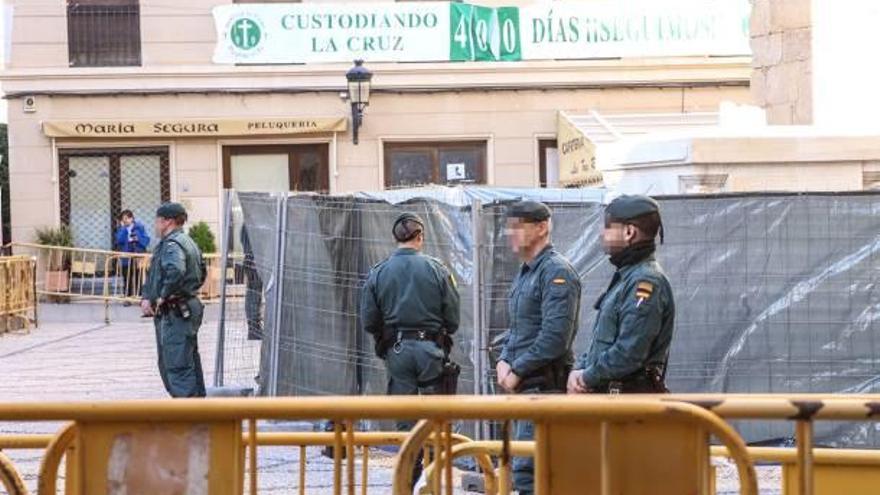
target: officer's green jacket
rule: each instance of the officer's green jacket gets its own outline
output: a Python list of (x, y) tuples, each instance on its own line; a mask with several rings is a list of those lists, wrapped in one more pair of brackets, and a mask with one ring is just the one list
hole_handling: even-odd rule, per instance
[(568, 366), (574, 361), (571, 348), (577, 330), (581, 289), (580, 281), (577, 273), (568, 261), (549, 244), (532, 260), (522, 265), (509, 293), (509, 331), (499, 360), (509, 363), (514, 373), (523, 379), (549, 365), (563, 359)]
[(665, 367), (668, 360), (673, 331), (675, 310), (672, 290), (668, 279), (652, 254), (638, 263), (621, 267), (615, 274), (611, 284), (599, 303), (599, 311), (594, 325), (591, 344), (578, 361), (576, 368), (584, 370), (584, 378), (588, 386), (594, 388), (606, 385), (611, 381), (620, 380), (648, 366), (659, 365)]
[(143, 289), (142, 298), (147, 299), (154, 305), (158, 299), (168, 300), (172, 296), (177, 297), (188, 298), (196, 296), (204, 280), (201, 252), (195, 242), (180, 229), (176, 229), (163, 238), (159, 244), (154, 248), (153, 255), (146, 282)]
[(438, 331), (443, 329), (451, 335), (458, 330), (460, 319), (460, 301), (454, 277), (440, 261), (410, 248), (400, 248), (387, 259), (372, 268), (362, 294), (360, 310), (364, 329), (376, 338), (382, 338), (384, 332), (415, 330)]

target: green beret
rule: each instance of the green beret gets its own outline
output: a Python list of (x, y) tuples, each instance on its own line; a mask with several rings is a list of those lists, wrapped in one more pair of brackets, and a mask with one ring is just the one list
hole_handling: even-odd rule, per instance
[(659, 204), (653, 198), (643, 195), (622, 195), (613, 200), (606, 208), (606, 218), (613, 220), (629, 220), (653, 213), (659, 213)]
[(185, 209), (180, 203), (172, 202), (166, 202), (157, 209), (156, 216), (159, 217), (168, 219), (172, 218), (176, 218), (182, 216), (186, 216), (187, 213)]
[(543, 203), (535, 201), (520, 201), (510, 206), (507, 212), (507, 218), (516, 218), (529, 223), (536, 223), (548, 220), (551, 216), (551, 211), (549, 207)]

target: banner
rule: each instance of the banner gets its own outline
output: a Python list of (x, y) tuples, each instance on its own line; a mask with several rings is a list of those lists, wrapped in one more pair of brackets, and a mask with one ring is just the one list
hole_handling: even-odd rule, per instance
[(452, 2), (238, 4), (217, 6), (213, 9), (218, 40), (214, 56), (215, 63), (238, 64), (287, 64), (345, 62), (361, 59), (371, 62), (502, 61), (670, 56), (725, 56), (750, 54), (749, 35), (749, 0), (704, 0), (638, 1), (598, 0), (548, 2), (522, 7), (488, 7)]
[(603, 175), (596, 169), (595, 158), (595, 144), (588, 139), (563, 112), (559, 112), (557, 127), (557, 144), (559, 160), (559, 183), (564, 186), (575, 185), (601, 186), (603, 182)]
[(102, 120), (62, 121), (43, 122), (43, 132), (49, 137), (119, 138), (138, 137), (195, 137), (218, 136), (281, 135), (295, 135), (346, 131), (347, 119), (343, 117), (332, 117), (328, 118), (272, 118), (250, 119), (178, 119), (139, 121), (110, 121)]

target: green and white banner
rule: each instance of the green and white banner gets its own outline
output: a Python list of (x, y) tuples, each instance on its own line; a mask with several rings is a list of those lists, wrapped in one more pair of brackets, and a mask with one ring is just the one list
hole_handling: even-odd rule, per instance
[(216, 63), (239, 64), (286, 64), (348, 62), (360, 58), (369, 62), (500, 61), (675, 56), (724, 56), (749, 54), (749, 0), (705, 0), (641, 1), (597, 0), (593, 1), (553, 1), (522, 7), (486, 7), (464, 3), (442, 2), (388, 2), (253, 4), (234, 4), (215, 7), (214, 14), (218, 41), (214, 57)]

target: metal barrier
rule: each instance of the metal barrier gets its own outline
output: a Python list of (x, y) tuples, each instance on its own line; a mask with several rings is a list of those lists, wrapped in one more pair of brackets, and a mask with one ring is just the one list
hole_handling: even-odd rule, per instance
[[(78, 471), (73, 468), (72, 461), (75, 449), (71, 444), (74, 439), (69, 436), (70, 432), (67, 427), (57, 436), (48, 434), (0, 435), (0, 481), (11, 481), (5, 485), (8, 495), (26, 495), (27, 491), (22, 481), (22, 477), (9, 459), (2, 454), (2, 450), (48, 449), (52, 444), (54, 452), (61, 452), (67, 447), (66, 457), (71, 464), (68, 464), (66, 479), (66, 494), (71, 495), (78, 492)], [(306, 448), (310, 446), (333, 446), (338, 449), (336, 434), (328, 432), (284, 432), (262, 433), (257, 432), (255, 445), (264, 447), (275, 446), (293, 446), (299, 448), (298, 494), (306, 494), (307, 463)], [(362, 469), (361, 474), (361, 494), (366, 495), (368, 486), (369, 448), (383, 446), (399, 446), (406, 440), (408, 432), (354, 432), (353, 445), (360, 449)], [(491, 495), (495, 493), (492, 487), (496, 486), (492, 461), (488, 455), (474, 454), (486, 477), (487, 494)], [(56, 471), (61, 460), (61, 456), (54, 456), (49, 463), (42, 463), (40, 476), (42, 480)], [(452, 440), (453, 447), (473, 443), (468, 437), (453, 433)], [(251, 449), (251, 435), (245, 432), (242, 436), (242, 449)], [(43, 490), (51, 490), (54, 486), (43, 486)], [(62, 438), (66, 433), (68, 436), (61, 441), (55, 439)]]
[(28, 330), (31, 325), (38, 326), (38, 304), (36, 294), (36, 263), (33, 258), (25, 256), (6, 256), (0, 258), (0, 334), (13, 330), (23, 329)]
[[(91, 483), (107, 483), (109, 454), (115, 448), (132, 453), (145, 446), (158, 447), (184, 439), (184, 451), (212, 446), (221, 447), (219, 457), (208, 451), (211, 467), (218, 466), (235, 475), (223, 481), (243, 489), (244, 473), (250, 471), (250, 493), (256, 493), (258, 469), (256, 451), (258, 446), (334, 445), (334, 493), (342, 493), (343, 472), (347, 473), (348, 493), (355, 493), (355, 448), (361, 448), (363, 474), (367, 470), (369, 446), (403, 443), (395, 466), (394, 493), (405, 493), (409, 487), (408, 475), (419, 450), (432, 445), (436, 460), (425, 469), (431, 493), (450, 492), (452, 459), (464, 455), (476, 455), (485, 473), (487, 493), (509, 493), (510, 457), (535, 455), (538, 493), (570, 493), (570, 485), (558, 486), (554, 483), (577, 482), (583, 491), (598, 478), (601, 488), (630, 493), (684, 493), (668, 481), (688, 478), (702, 484), (699, 493), (711, 493), (708, 464), (689, 461), (672, 472), (663, 462), (683, 457), (729, 457), (736, 462), (744, 493), (755, 493), (754, 461), (782, 463), (784, 494), (873, 493), (880, 484), (880, 451), (813, 449), (813, 421), (880, 421), (880, 395), (825, 396), (815, 395), (669, 395), (665, 396), (401, 397), (274, 399), (225, 399), (66, 404), (0, 404), (0, 421), (74, 420), (75, 425), (59, 436), (0, 436), (0, 448), (45, 448), (51, 440), (40, 479), (41, 487), (52, 488), (60, 457), (68, 455), (68, 468), (79, 466), (67, 479), (68, 494), (90, 493)], [(797, 449), (747, 448), (722, 419), (779, 419), (797, 422)], [(536, 442), (470, 442), (467, 438), (450, 434), (450, 420), (503, 420), (531, 419), (537, 422)], [(333, 433), (256, 433), (256, 419), (333, 419), (337, 427)], [(410, 434), (356, 432), (354, 426), (359, 419), (422, 419)], [(13, 486), (20, 478), (9, 466), (8, 459), (0, 459), (2, 483)], [(702, 444), (710, 432), (727, 445), (726, 449)], [(300, 457), (300, 494), (305, 488), (305, 456)], [(206, 485), (210, 493), (231, 493), (220, 485)], [(638, 486), (614, 486), (614, 482), (635, 480)], [(500, 468), (492, 469), (490, 456), (499, 457)], [(652, 476), (659, 470), (664, 476), (662, 485)], [(82, 444), (87, 441), (92, 455), (83, 454)], [(698, 426), (693, 431), (680, 430), (682, 425)], [(248, 422), (248, 432), (242, 432), (242, 422)], [(218, 442), (198, 443), (209, 437)]]
[[(110, 322), (110, 303), (137, 303), (150, 266), (151, 255), (147, 253), (125, 253), (112, 251), (22, 243), (12, 243), (9, 248), (15, 253), (25, 253), (35, 260), (33, 289), (37, 294), (56, 301), (82, 300), (103, 301), (105, 305), (105, 322)], [(229, 291), (229, 297), (244, 293), (242, 271), (243, 255), (228, 257), (226, 271), (222, 270), (222, 258), (216, 254), (206, 254), (205, 258), (207, 274), (205, 283), (199, 294), (205, 302), (215, 302), (220, 299), (222, 277), (225, 273), (227, 282), (233, 289)], [(233, 290), (238, 284), (243, 289)]]
[[(818, 495), (860, 494), (875, 493), (880, 489), (880, 451), (874, 450), (817, 448), (812, 451), (812, 464), (813, 494)], [(782, 495), (793, 495), (801, 493), (799, 480), (801, 475), (798, 465), (797, 449), (787, 448), (749, 447), (749, 457), (755, 462), (768, 462), (782, 464)], [(723, 447), (712, 447), (711, 452), (712, 457), (728, 457), (728, 451)]]
[[(451, 420), (531, 420), (536, 422), (536, 477), (538, 494), (571, 493), (572, 482), (588, 488), (595, 483), (618, 490), (623, 470), (635, 467), (627, 454), (634, 449), (674, 449), (682, 455), (660, 457), (653, 471), (642, 473), (639, 486), (664, 486), (665, 493), (682, 493), (682, 486), (696, 487), (685, 492), (705, 492), (709, 434), (715, 435), (730, 449), (739, 469), (744, 494), (756, 494), (755, 470), (745, 455), (745, 445), (727, 424), (701, 406), (646, 397), (622, 400), (609, 397), (517, 396), (509, 397), (363, 397), (280, 399), (229, 399), (80, 403), (0, 404), (0, 421), (73, 420), (48, 448), (40, 474), (41, 493), (53, 493), (58, 464), (65, 453), (77, 470), (66, 482), (77, 481), (67, 493), (102, 493), (108, 485), (156, 493), (175, 491), (181, 482), (186, 490), (216, 494), (241, 493), (246, 472), (250, 472), (250, 493), (256, 493), (258, 470), (256, 452), (260, 439), (255, 427), (257, 419), (334, 419), (334, 493), (355, 493), (355, 453), (357, 420), (420, 419), (419, 426), (407, 435), (394, 467), (393, 494), (409, 493), (409, 475), (418, 452), (430, 446), (436, 458), (436, 475), (432, 479), (431, 494), (452, 493), (452, 450), (463, 438), (451, 435)], [(510, 448), (502, 455), (499, 476), (500, 493), (509, 493)], [(179, 475), (174, 478), (150, 475), (166, 468)], [(283, 438), (269, 436), (266, 441), (282, 442)], [(342, 449), (347, 453), (343, 471)], [(244, 434), (243, 422), (249, 424)]]

